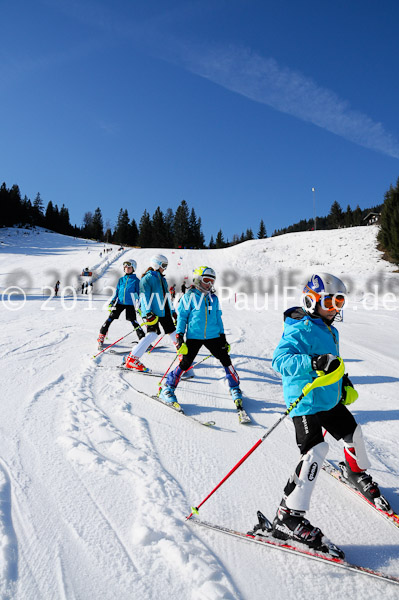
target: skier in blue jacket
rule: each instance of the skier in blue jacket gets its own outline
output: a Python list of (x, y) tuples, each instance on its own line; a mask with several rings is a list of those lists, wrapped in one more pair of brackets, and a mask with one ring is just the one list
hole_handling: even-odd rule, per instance
[[(296, 441), (301, 454), (297, 467), (284, 488), (284, 494), (273, 523), (273, 536), (284, 540), (291, 538), (321, 551), (326, 551), (321, 530), (312, 526), (304, 516), (309, 508), (311, 495), (328, 450), (328, 445), (323, 436), (322, 427), (337, 440), (343, 439), (345, 460), (340, 466), (343, 474), (347, 481), (377, 507), (392, 512), (388, 502), (380, 493), (378, 486), (365, 470), (370, 466), (360, 426), (346, 406), (356, 400), (358, 395), (346, 373), (341, 380), (331, 385), (316, 388), (303, 398), (291, 413), (296, 433)], [(301, 395), (303, 387), (317, 376), (316, 370), (331, 374), (339, 365), (339, 333), (332, 323), (345, 304), (346, 286), (340, 279), (328, 273), (313, 274), (303, 290), (303, 307), (290, 308), (284, 315), (284, 333), (274, 353), (272, 367), (282, 375), (284, 397), (287, 407)]]
[(158, 254), (151, 257), (150, 262), (150, 266), (143, 275), (140, 281), (140, 298), (141, 314), (143, 322), (147, 329), (147, 333), (132, 351), (127, 358), (125, 364), (126, 368), (142, 372), (149, 372), (150, 370), (141, 363), (140, 358), (148, 348), (156, 339), (159, 333), (159, 324), (164, 331), (165, 335), (169, 335), (171, 341), (176, 347), (176, 330), (175, 325), (176, 313), (168, 291), (168, 284), (164, 275), (168, 265), (168, 260), (164, 255)]
[(136, 331), (139, 340), (145, 336), (144, 332), (137, 321), (136, 315), (135, 304), (139, 298), (139, 280), (134, 272), (137, 267), (136, 261), (130, 260), (123, 263), (125, 275), (119, 279), (114, 295), (111, 300), (108, 307), (110, 315), (101, 327), (98, 339), (98, 347), (101, 351), (103, 347), (104, 339), (113, 320), (118, 319), (122, 312), (126, 310), (126, 320), (129, 320)]
[[(160, 398), (169, 403), (173, 403), (178, 406), (175, 390), (183, 373), (190, 368), (198, 352), (203, 345), (219, 360), (224, 367), (232, 398), (239, 412), (243, 410), (241, 390), (239, 386), (239, 377), (233, 366), (229, 355), (230, 347), (226, 340), (219, 301), (213, 289), (216, 277), (215, 271), (211, 267), (203, 266), (194, 271), (193, 285), (180, 300), (177, 311), (177, 325), (176, 330), (177, 350), (180, 356), (180, 365), (167, 375), (166, 383), (161, 390)], [(186, 343), (183, 339), (186, 334)]]

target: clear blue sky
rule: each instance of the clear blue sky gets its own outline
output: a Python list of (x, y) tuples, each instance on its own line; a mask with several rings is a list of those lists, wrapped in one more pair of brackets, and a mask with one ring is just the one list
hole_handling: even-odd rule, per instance
[(383, 201), (383, 193), (399, 176), (399, 118), (398, 37), (399, 3), (395, 0), (318, 0), (150, 0), (2, 0), (1, 5), (0, 68), (0, 178), (10, 188), (15, 182), (32, 201), (39, 191), (46, 206), (49, 200), (69, 208), (72, 223), (81, 224), (84, 213), (100, 206), (105, 220), (114, 224), (120, 207), (127, 208), (130, 217), (139, 220), (145, 207), (152, 215), (156, 207), (176, 209), (183, 198), (201, 215), (206, 241), (221, 228), (228, 239), (250, 227), (256, 234), (262, 217), (269, 235), (276, 229), (313, 216), (312, 186), (316, 189), (317, 215), (328, 214), (332, 202), (365, 208)]

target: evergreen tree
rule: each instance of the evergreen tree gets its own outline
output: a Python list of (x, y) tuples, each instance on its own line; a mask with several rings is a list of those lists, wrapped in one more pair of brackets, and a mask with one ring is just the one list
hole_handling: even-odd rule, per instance
[(97, 240), (102, 241), (103, 239), (104, 234), (103, 227), (103, 220), (101, 210), (98, 206), (95, 210), (92, 221), (92, 236)]
[(330, 228), (339, 228), (343, 223), (343, 214), (342, 209), (338, 201), (334, 201), (331, 207), (329, 215), (329, 222)]
[[(84, 215), (82, 225), (82, 232), (85, 238), (93, 238), (93, 212), (87, 211)], [(57, 218), (55, 219), (56, 223), (56, 227), (55, 230), (58, 231), (59, 229), (59, 221), (60, 223), (59, 213), (57, 205), (56, 206)]]
[(175, 246), (184, 248), (190, 246), (190, 236), (189, 215), (189, 211), (188, 206), (185, 200), (183, 200), (179, 206), (176, 211), (174, 221), (174, 236)]
[(129, 220), (128, 211), (121, 208), (118, 215), (116, 227), (114, 233), (114, 241), (118, 244), (123, 245), (127, 244), (129, 237), (130, 224)]
[(11, 188), (8, 193), (9, 198), (10, 218), (10, 224), (14, 225), (15, 224), (22, 224), (23, 218), (24, 213), (22, 205), (20, 190), (18, 185), (14, 184)]
[(344, 223), (345, 227), (351, 227), (353, 224), (353, 212), (349, 204), (348, 204), (346, 212), (344, 214)]
[(165, 248), (174, 248), (174, 214), (171, 208), (168, 208), (165, 213), (164, 221), (165, 227)]
[(247, 241), (249, 240), (253, 240), (254, 238), (253, 232), (250, 228), (246, 230), (245, 240)]
[(257, 235), (258, 239), (263, 239), (267, 238), (267, 233), (265, 225), (263, 219), (260, 222), (259, 230)]
[(224, 248), (226, 245), (223, 234), (221, 229), (220, 229), (216, 237), (215, 248), (220, 249), (220, 248)]
[(33, 221), (35, 225), (39, 225), (39, 226), (43, 225), (44, 221), (44, 206), (41, 197), (40, 193), (38, 192), (33, 203)]
[(48, 203), (45, 214), (45, 218), (44, 222), (46, 227), (51, 230), (54, 231), (57, 225), (54, 207), (52, 202), (51, 199)]
[(0, 226), (10, 226), (11, 224), (9, 200), (9, 193), (5, 182), (3, 182), (0, 188)]
[[(72, 229), (70, 222), (69, 212), (65, 205), (63, 204), (59, 212), (59, 231), (64, 234), (70, 234)], [(101, 239), (100, 237), (96, 239)]]
[(399, 177), (395, 189), (391, 185), (384, 198), (384, 203), (381, 211), (380, 228), (378, 238), (384, 249), (395, 262), (399, 264)]
[(358, 204), (353, 212), (353, 224), (354, 226), (358, 226), (362, 225), (362, 218), (363, 216), (362, 211), (359, 206)]
[(212, 234), (210, 240), (209, 245), (209, 249), (215, 249), (215, 244), (214, 239)]
[(139, 230), (136, 222), (135, 219), (132, 219), (130, 226), (129, 240), (128, 241), (130, 246), (138, 246), (139, 234)]
[(151, 223), (152, 225), (152, 241), (151, 246), (157, 248), (165, 248), (165, 225), (164, 216), (159, 206), (158, 206), (153, 215)]
[(200, 216), (197, 221), (197, 247), (201, 249), (205, 247), (205, 237), (202, 230), (202, 221)]
[(148, 248), (152, 247), (152, 225), (150, 216), (146, 209), (144, 211), (140, 221), (139, 228), (139, 244), (141, 247)]

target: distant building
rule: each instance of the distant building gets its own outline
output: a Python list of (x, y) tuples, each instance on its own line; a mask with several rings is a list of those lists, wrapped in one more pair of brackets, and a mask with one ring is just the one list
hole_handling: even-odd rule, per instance
[(370, 225), (378, 223), (381, 215), (381, 213), (371, 212), (366, 215), (363, 220), (364, 221), (366, 225)]

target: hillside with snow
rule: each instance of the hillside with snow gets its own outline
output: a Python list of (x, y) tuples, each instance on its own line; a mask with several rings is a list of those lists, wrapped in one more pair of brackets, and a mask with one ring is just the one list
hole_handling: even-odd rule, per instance
[[(1, 361), (2, 385), (0, 435), (0, 598), (20, 600), (94, 600), (167, 599), (214, 600), (223, 598), (248, 600), (293, 598), (307, 600), (375, 597), (398, 598), (398, 586), (201, 529), (184, 522), (186, 517), (276, 421), (285, 409), (280, 376), (271, 369), (271, 357), (282, 333), (282, 312), (297, 303), (307, 275), (318, 270), (333, 272), (347, 282), (350, 293), (340, 330), (342, 358), (360, 397), (351, 409), (364, 431), (373, 476), (393, 506), (399, 511), (398, 433), (399, 275), (395, 266), (385, 262), (376, 247), (376, 226), (290, 234), (275, 238), (251, 241), (223, 250), (161, 250), (170, 259), (166, 275), (169, 284), (191, 281), (192, 270), (200, 265), (211, 265), (217, 272), (216, 288), (222, 300), (223, 318), (234, 365), (240, 376), (245, 406), (254, 424), (240, 426), (224, 380), (224, 370), (213, 357), (197, 367), (195, 380), (181, 382), (176, 392), (185, 413), (203, 421), (215, 420), (215, 428), (205, 428), (140, 393), (156, 394), (158, 379), (117, 370), (122, 356), (105, 353), (93, 361), (99, 329), (108, 314), (106, 308), (126, 259), (135, 258), (139, 277), (157, 249), (126, 249), (38, 230), (0, 229)], [(273, 519), (287, 479), (299, 459), (292, 424), (287, 418), (200, 509), (200, 518), (245, 532), (255, 524), (257, 509)], [(347, 561), (399, 576), (399, 531), (322, 471), (313, 496), (309, 519), (346, 552)], [(142, 362), (157, 372), (165, 372), (176, 352), (164, 339)], [(108, 344), (129, 333), (132, 327), (123, 315), (110, 326)], [(342, 445), (327, 435), (329, 459), (336, 463), (342, 459)], [(93, 293), (81, 294), (82, 269), (90, 270)], [(116, 344), (119, 352), (129, 352), (135, 333)], [(59, 298), (51, 297), (55, 281), (61, 281)], [(198, 358), (207, 357), (204, 348)]]

